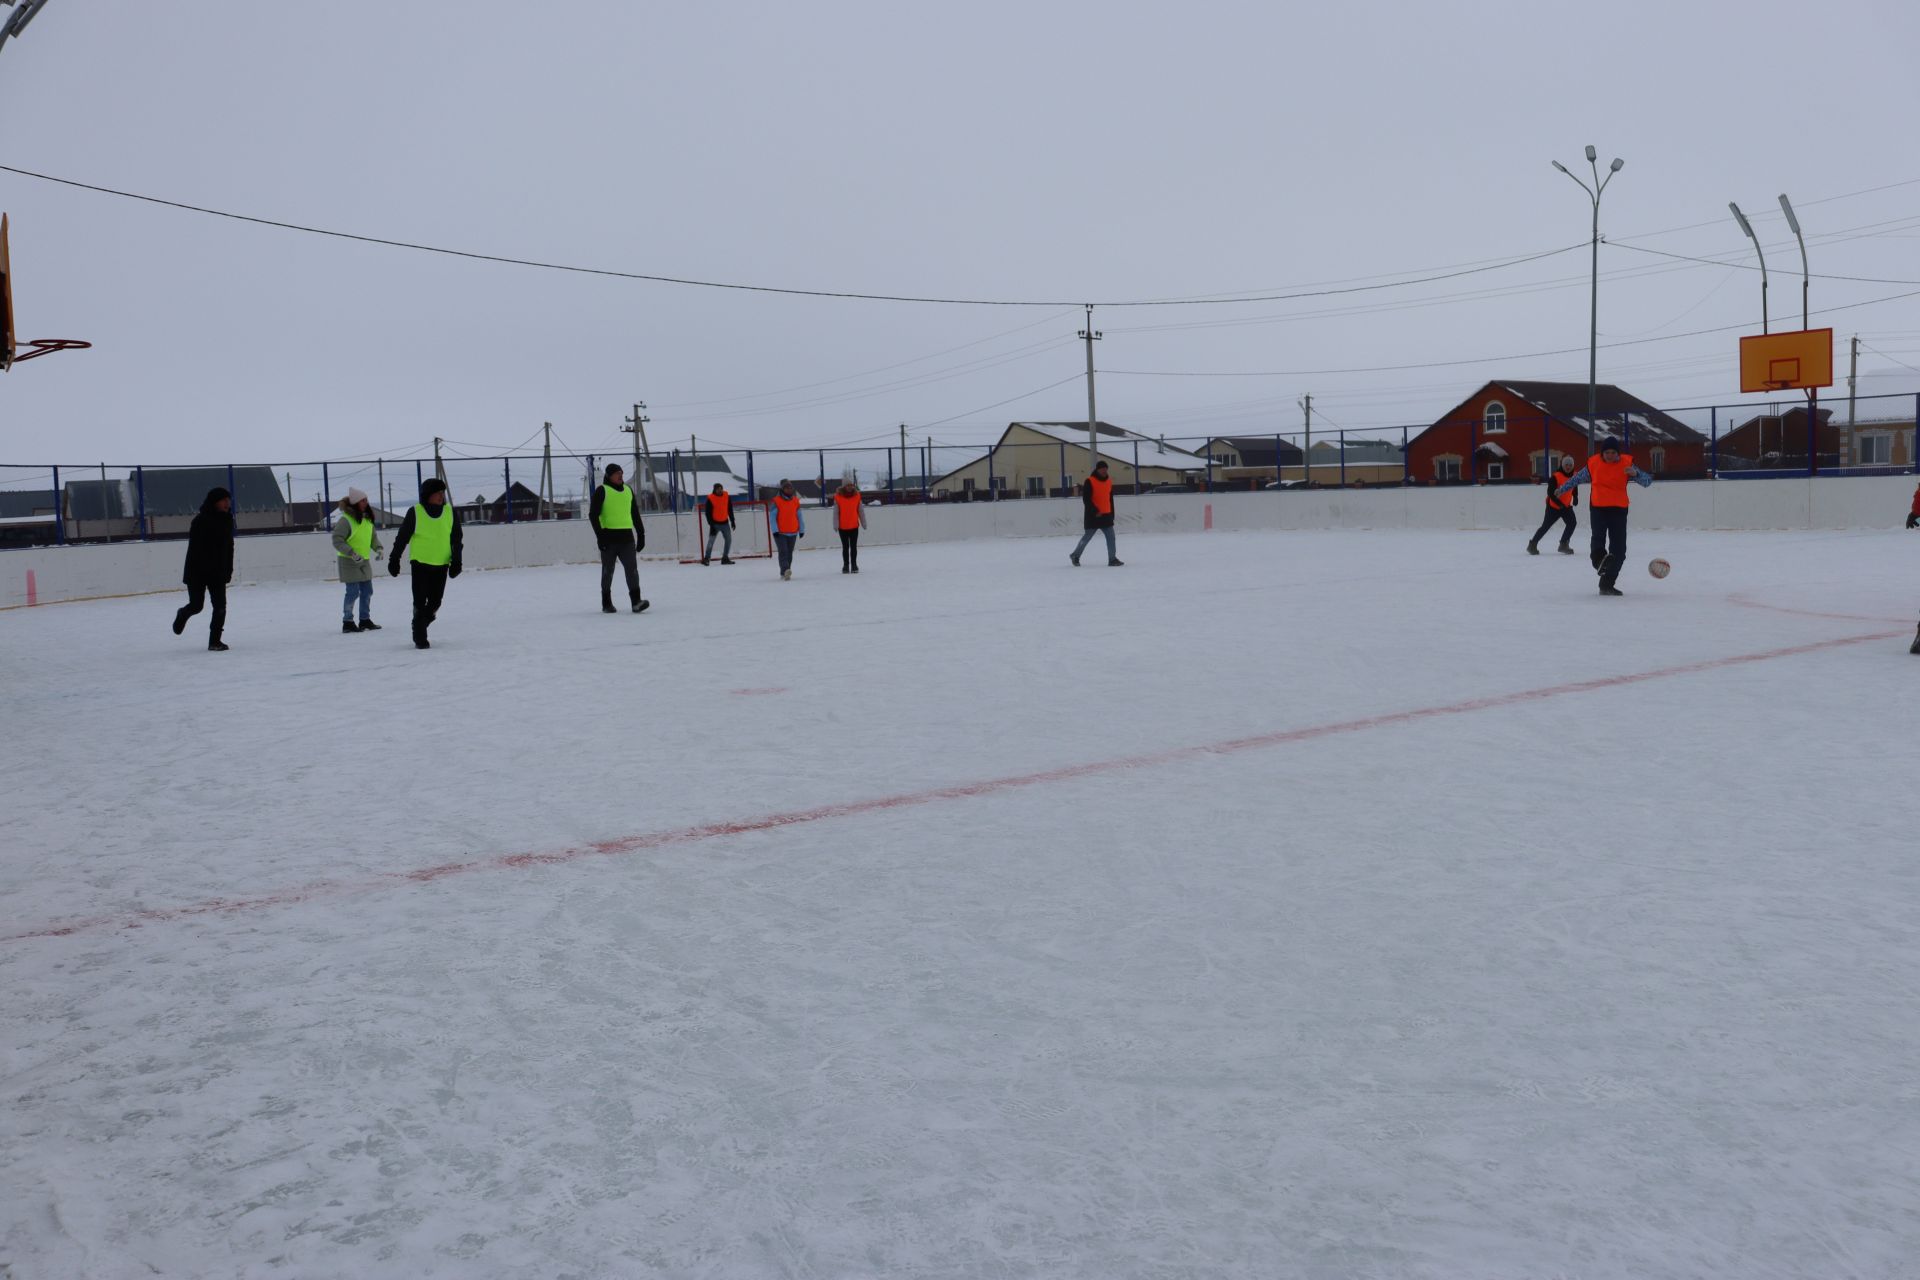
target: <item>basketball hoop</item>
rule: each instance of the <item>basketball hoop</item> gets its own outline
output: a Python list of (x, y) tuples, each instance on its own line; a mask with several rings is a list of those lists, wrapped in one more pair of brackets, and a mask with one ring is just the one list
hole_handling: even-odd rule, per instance
[(92, 345), (91, 341), (67, 339), (41, 339), (28, 341), (23, 348), (16, 351), (11, 362), (15, 364), (58, 352), (72, 350), (89, 349)]

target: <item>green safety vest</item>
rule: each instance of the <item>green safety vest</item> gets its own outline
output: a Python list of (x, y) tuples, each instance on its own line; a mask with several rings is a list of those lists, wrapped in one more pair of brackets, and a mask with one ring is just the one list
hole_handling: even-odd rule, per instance
[(349, 514), (341, 516), (348, 526), (347, 544), (350, 552), (341, 554), (340, 559), (351, 559), (355, 557), (362, 559), (370, 559), (374, 534), (374, 522), (370, 519), (362, 521)]
[(449, 566), (452, 558), (452, 543), (453, 515), (449, 504), (443, 504), (439, 516), (435, 517), (425, 503), (413, 506), (414, 530), (409, 542), (409, 558), (411, 562), (432, 566)]
[(600, 525), (603, 530), (631, 530), (634, 526), (634, 510), (633, 491), (629, 488), (614, 489), (610, 486), (602, 485), (603, 503), (600, 515)]

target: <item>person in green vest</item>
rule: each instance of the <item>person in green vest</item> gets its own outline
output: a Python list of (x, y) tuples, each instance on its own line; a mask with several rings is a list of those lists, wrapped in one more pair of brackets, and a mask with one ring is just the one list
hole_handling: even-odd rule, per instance
[(604, 614), (617, 612), (612, 600), (612, 581), (616, 561), (623, 568), (632, 612), (638, 614), (650, 607), (650, 602), (642, 598), (637, 567), (637, 552), (644, 548), (645, 533), (634, 490), (624, 485), (623, 469), (618, 463), (609, 463), (604, 472), (604, 483), (593, 491), (590, 502), (589, 520), (597, 539), (601, 562), (601, 607)]
[(436, 477), (422, 483), (419, 503), (410, 508), (402, 523), (389, 559), (389, 575), (399, 575), (402, 553), (406, 553), (410, 562), (413, 604), (412, 631), (415, 647), (422, 650), (430, 648), (427, 633), (442, 603), (448, 579), (459, 577), (462, 570), (462, 534), (459, 516), (447, 501), (447, 485)]
[[(377, 532), (368, 495), (355, 486), (339, 504), (339, 514), (333, 525), (332, 544), (336, 556), (340, 580), (345, 586), (342, 626), (343, 633), (372, 632), (382, 628), (370, 619), (370, 603), (373, 591), (374, 559), (384, 551)], [(358, 622), (354, 617), (356, 599), (358, 603)]]

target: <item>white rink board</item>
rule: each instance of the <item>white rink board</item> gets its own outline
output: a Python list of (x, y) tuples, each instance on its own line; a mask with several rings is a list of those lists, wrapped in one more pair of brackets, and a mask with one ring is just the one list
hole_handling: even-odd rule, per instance
[(644, 567), (649, 614), (599, 615), (594, 567), (471, 573), (452, 583), (430, 654), (406, 644), (404, 583), (377, 583), (378, 636), (337, 634), (338, 588), (313, 582), (236, 589), (226, 655), (167, 633), (171, 596), (0, 613), (10, 756), (0, 840), (0, 1268), (12, 1277), (1174, 1277), (1911, 1276), (1919, 1230), (1919, 898), (1909, 818), (1920, 534), (1634, 532), (1632, 562), (1673, 561), (1664, 584), (1633, 568), (1624, 600), (1600, 600), (1580, 558), (1523, 555), (1521, 534), (1418, 531), (1122, 536), (1123, 569), (1067, 567), (1065, 538), (868, 548), (857, 579), (810, 551), (783, 585), (769, 564)]
[[(1117, 500), (1122, 533), (1199, 532), (1215, 530), (1431, 529), (1435, 530), (1534, 529), (1543, 513), (1540, 486), (1502, 486), (1141, 495)], [(1914, 494), (1913, 476), (1665, 483), (1634, 492), (1634, 526), (1640, 529), (1801, 530), (1891, 529), (1902, 525)], [(28, 604), (28, 573), (37, 603), (50, 603), (170, 590), (176, 588), (185, 545), (177, 541), (26, 549), (0, 552), (0, 609)], [(1022, 499), (1014, 501), (869, 507), (865, 546), (1076, 534), (1082, 518), (1078, 500)], [(470, 527), (466, 532), (467, 564), (481, 570), (597, 561), (591, 528), (580, 521)], [(320, 581), (334, 574), (334, 555), (325, 533), (242, 537), (236, 544), (236, 582)], [(704, 535), (697, 514), (668, 515), (646, 516), (648, 558), (675, 560), (696, 553)], [(814, 544), (833, 539), (829, 512), (820, 508), (806, 509)]]

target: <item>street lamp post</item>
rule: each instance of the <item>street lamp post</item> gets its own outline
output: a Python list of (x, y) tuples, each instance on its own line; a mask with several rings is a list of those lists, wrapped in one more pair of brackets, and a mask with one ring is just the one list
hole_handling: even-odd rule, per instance
[[(19, 4), (12, 14), (0, 19), (0, 46), (4, 46), (8, 38), (20, 36), (28, 25), (46, 4), (48, 0), (20, 0)], [(15, 0), (0, 0), (0, 2), (10, 6), (15, 4)]]
[(1591, 186), (1556, 160), (1552, 162), (1553, 166), (1574, 181), (1589, 197), (1592, 207), (1592, 278), (1590, 302), (1590, 361), (1587, 408), (1588, 455), (1593, 453), (1597, 407), (1597, 308), (1599, 225), (1598, 217), (1601, 198), (1612, 177), (1622, 169), (1625, 160), (1616, 157), (1603, 178), (1597, 169), (1597, 149), (1589, 144), (1585, 149), (1585, 156), (1593, 170), (1593, 182)]
[(1743, 232), (1753, 243), (1759, 258), (1762, 288), (1762, 302), (1763, 334), (1770, 333), (1770, 324), (1768, 312), (1768, 279), (1763, 248), (1748, 220), (1739, 208), (1736, 202), (1729, 202), (1729, 207)]
[(1798, 242), (1803, 264), (1803, 331), (1809, 328), (1809, 291), (1810, 277), (1804, 237), (1798, 220), (1786, 194), (1782, 193), (1777, 198), (1790, 228), (1794, 233)]

